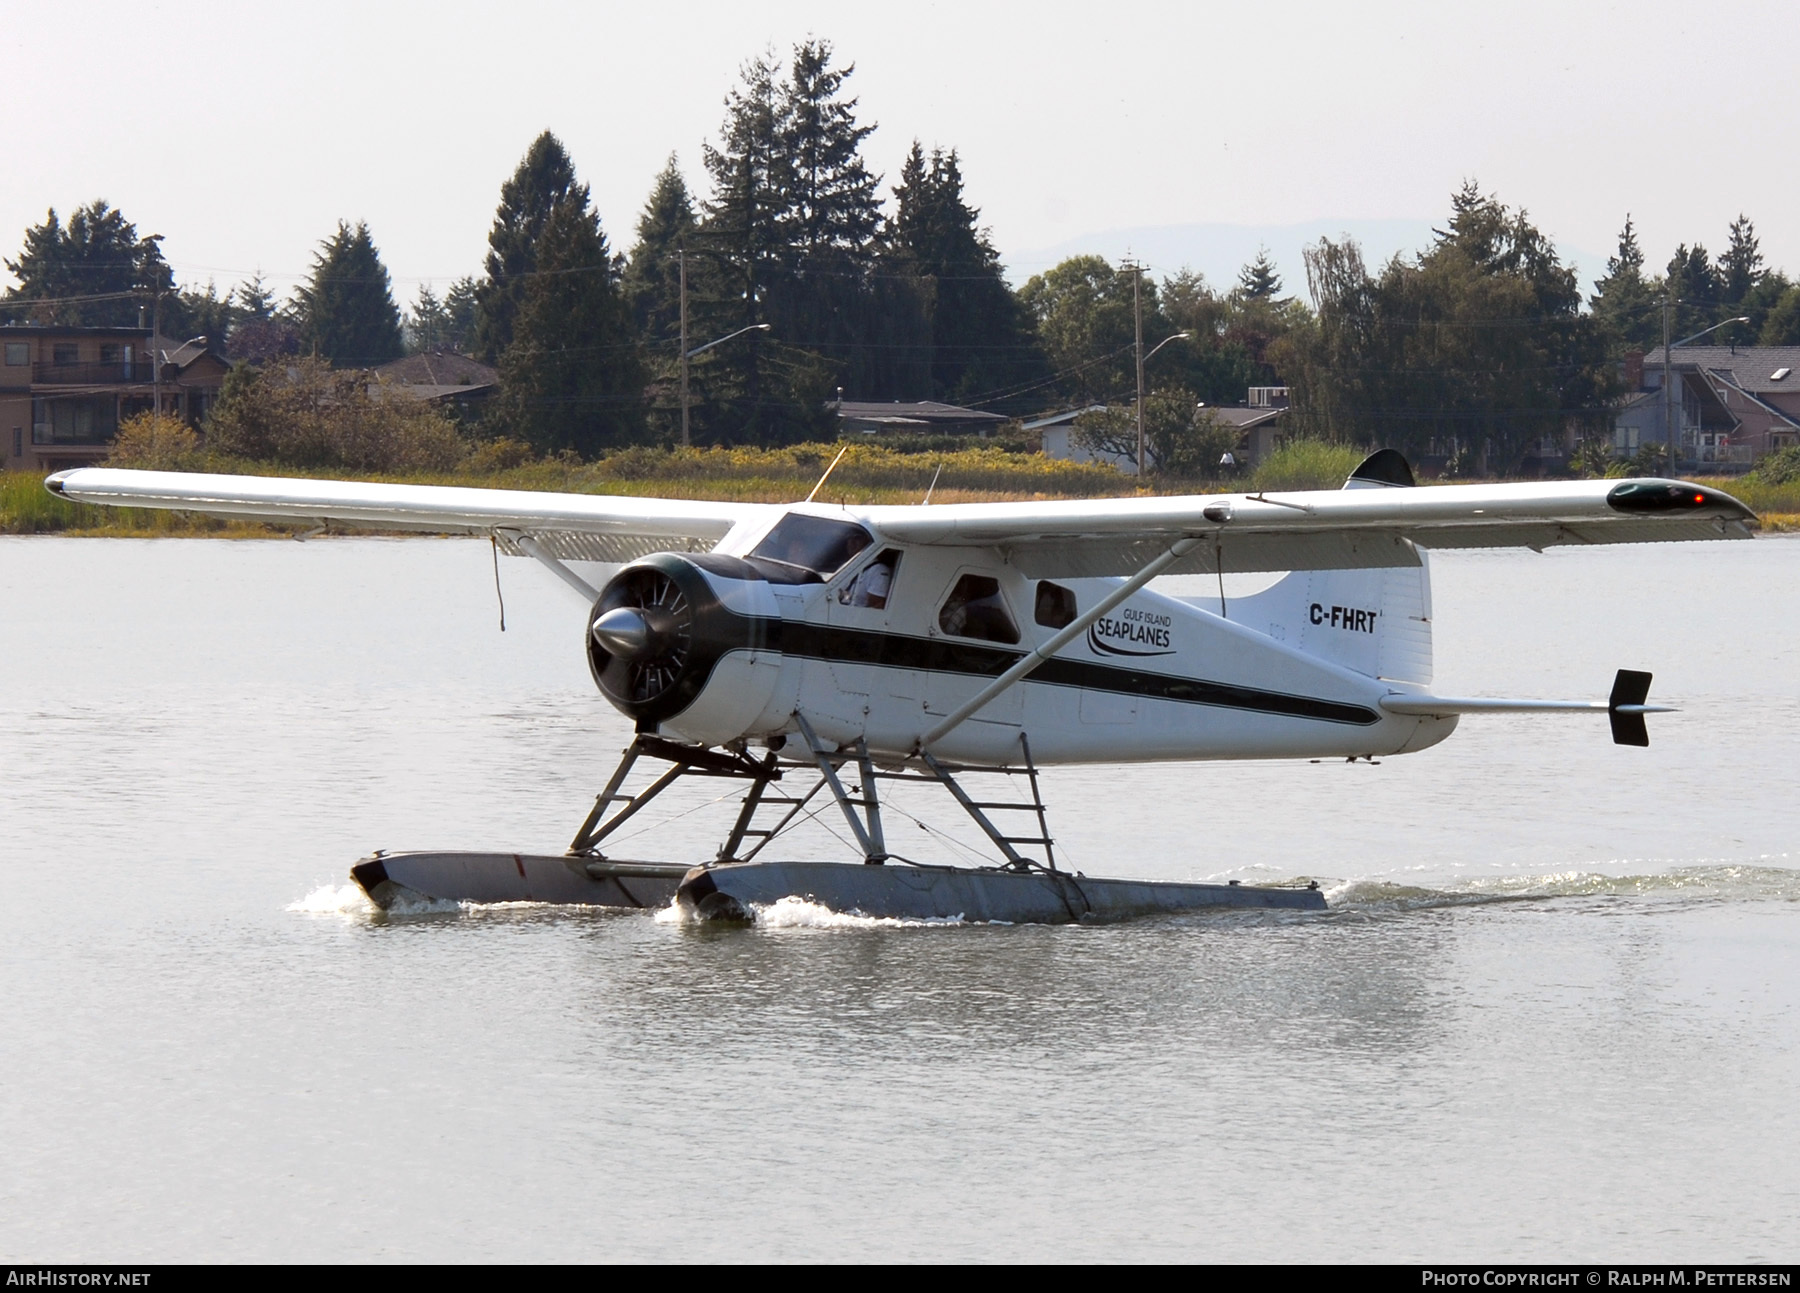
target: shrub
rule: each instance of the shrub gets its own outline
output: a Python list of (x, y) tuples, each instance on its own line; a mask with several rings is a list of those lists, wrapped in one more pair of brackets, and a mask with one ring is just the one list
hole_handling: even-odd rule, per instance
[(202, 469), (204, 459), (198, 434), (184, 422), (168, 415), (146, 410), (125, 420), (120, 425), (107, 460), (109, 465), (153, 470), (188, 471)]
[(1274, 490), (1307, 490), (1339, 488), (1367, 455), (1366, 451), (1354, 446), (1309, 439), (1288, 441), (1255, 468), (1251, 481), (1251, 491)]
[(1800, 446), (1789, 446), (1771, 452), (1757, 462), (1750, 475), (1760, 483), (1768, 485), (1783, 485), (1800, 481)]
[(298, 358), (257, 371), (242, 366), (232, 371), (206, 427), (208, 449), (215, 454), (306, 468), (344, 468), (375, 471), (445, 471), (464, 458), (464, 445), (453, 422), (434, 407), (411, 398), (401, 388), (373, 386), (367, 373), (335, 370), (316, 358)]

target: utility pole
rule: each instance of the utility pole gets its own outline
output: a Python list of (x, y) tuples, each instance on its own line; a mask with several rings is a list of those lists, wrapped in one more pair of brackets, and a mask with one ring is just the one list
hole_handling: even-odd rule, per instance
[(1676, 474), (1676, 448), (1675, 407), (1673, 399), (1671, 327), (1672, 297), (1665, 291), (1662, 314), (1664, 350), (1662, 369), (1662, 378), (1665, 418), (1665, 435), (1668, 457), (1666, 469), (1671, 477)]
[(689, 422), (689, 364), (688, 341), (688, 313), (685, 266), (685, 246), (678, 248), (681, 375), (681, 429), (680, 444), (685, 448), (691, 444)]
[[(149, 350), (152, 367), (154, 412), (159, 418), (162, 413), (160, 335), (160, 299), (162, 287), (160, 275), (156, 275), (153, 289), (152, 334)], [(152, 234), (143, 239), (141, 245), (148, 247), (151, 254), (158, 251), (157, 244), (164, 240), (162, 234)], [(153, 263), (149, 267), (154, 271), (155, 267)]]
[(1146, 474), (1146, 445), (1144, 423), (1144, 367), (1143, 332), (1141, 298), (1142, 265), (1128, 261), (1121, 267), (1133, 275), (1135, 339), (1137, 472), (1140, 482)]

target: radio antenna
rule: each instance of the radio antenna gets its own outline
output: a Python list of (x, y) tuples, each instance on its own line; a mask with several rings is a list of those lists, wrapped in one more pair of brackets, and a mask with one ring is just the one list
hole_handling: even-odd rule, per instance
[(804, 501), (810, 503), (820, 491), (849, 447), (846, 443), (840, 449), (837, 455)]
[(931, 483), (927, 490), (921, 505), (929, 505), (942, 471), (943, 465), (941, 459)]

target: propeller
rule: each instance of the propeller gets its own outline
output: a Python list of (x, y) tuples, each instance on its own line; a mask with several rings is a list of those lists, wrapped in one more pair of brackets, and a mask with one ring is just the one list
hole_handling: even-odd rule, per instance
[(693, 642), (693, 611), (685, 595), (670, 576), (652, 567), (635, 567), (621, 572), (607, 587), (596, 606), (590, 632), (604, 662), (597, 672), (602, 687), (612, 698), (630, 705), (655, 701), (677, 683), (688, 661)]

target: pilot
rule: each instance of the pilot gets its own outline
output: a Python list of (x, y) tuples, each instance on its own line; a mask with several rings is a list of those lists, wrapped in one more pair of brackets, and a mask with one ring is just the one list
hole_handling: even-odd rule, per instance
[(883, 552), (860, 572), (850, 590), (847, 602), (851, 606), (879, 609), (885, 609), (891, 588), (894, 570), (894, 553)]

